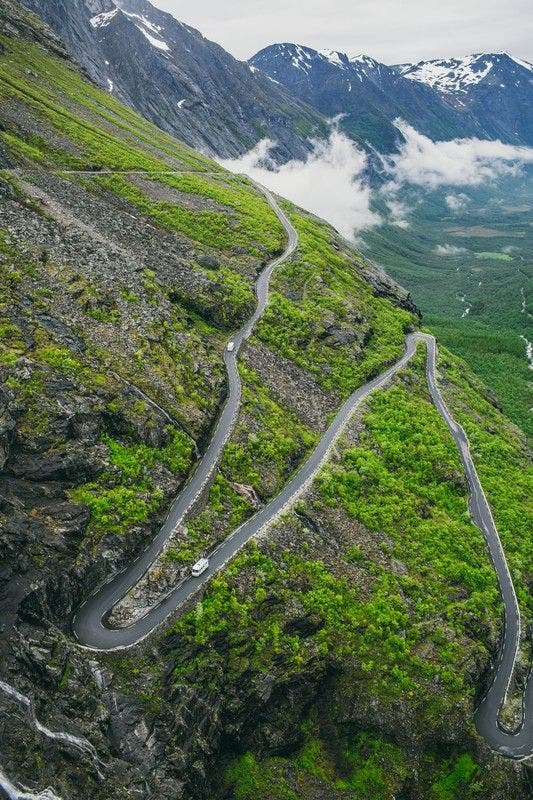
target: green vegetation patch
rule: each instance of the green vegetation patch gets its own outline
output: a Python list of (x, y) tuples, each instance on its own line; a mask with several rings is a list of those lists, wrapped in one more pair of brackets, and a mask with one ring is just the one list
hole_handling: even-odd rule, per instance
[(418, 765), (416, 753), (407, 754), (397, 745), (363, 731), (351, 735), (333, 728), (329, 729), (330, 737), (326, 743), (319, 735), (312, 736), (312, 725), (308, 720), (302, 727), (306, 739), (300, 749), (288, 756), (257, 759), (253, 752), (248, 751), (231, 762), (224, 774), (226, 785), (235, 800), (306, 800), (310, 797), (327, 797), (333, 800), (393, 800), (404, 792), (424, 800), (457, 800), (481, 797), (482, 785), (475, 780), (480, 771), (470, 754), (464, 752), (453, 759), (440, 759), (430, 755), (425, 757), (422, 764)]
[[(404, 349), (405, 328), (414, 321), (413, 315), (392, 305), (388, 300), (374, 296), (369, 285), (358, 272), (358, 262), (355, 254), (350, 258), (344, 253), (333, 248), (331, 242), (334, 232), (329, 226), (290, 211), (292, 221), (299, 233), (300, 243), (296, 258), (278, 268), (273, 277), (270, 303), (256, 330), (256, 336), (272, 349), (310, 372), (324, 388), (339, 392), (346, 396), (401, 355)], [(328, 339), (328, 325), (335, 323), (356, 332), (352, 346), (344, 346), (333, 343)]]
[(167, 431), (169, 436), (169, 442), (165, 447), (158, 449), (142, 444), (126, 445), (107, 436), (102, 437), (109, 450), (108, 461), (111, 468), (102, 472), (97, 481), (81, 485), (70, 490), (69, 495), (72, 501), (87, 505), (90, 511), (89, 533), (99, 535), (108, 533), (123, 534), (132, 526), (147, 521), (150, 515), (159, 509), (164, 496), (162, 490), (154, 484), (150, 471), (156, 463), (164, 464), (175, 475), (184, 475), (189, 465), (192, 454), (192, 444), (189, 438), (179, 430), (169, 427)]
[[(207, 178), (198, 174), (183, 174), (168, 176), (155, 176), (160, 182), (184, 192), (208, 198), (232, 210), (238, 221), (238, 232), (242, 237), (243, 241), (259, 243), (272, 253), (281, 252), (286, 236), (284, 228), (262, 193), (254, 188), (247, 179), (229, 174)], [(240, 243), (233, 238), (234, 243)]]
[(512, 258), (509, 254), (501, 252), (486, 252), (476, 252), (475, 254), (476, 258), (490, 260), (508, 261), (512, 261)]
[(152, 491), (148, 481), (132, 486), (125, 486), (121, 485), (105, 489), (100, 483), (91, 483), (83, 485), (71, 490), (68, 495), (73, 502), (86, 505), (90, 511), (89, 532), (95, 534), (123, 534), (134, 525), (147, 521), (149, 515), (158, 510), (163, 498), (163, 493), (159, 488)]
[(295, 467), (317, 442), (318, 436), (310, 432), (297, 418), (295, 414), (289, 411), (274, 400), (253, 370), (242, 365), (239, 370), (243, 383), (241, 419), (231, 440), (225, 447), (221, 468), (224, 474), (229, 475), (237, 482), (250, 485), (263, 497), (273, 495), (287, 481)]
[(226, 779), (233, 784), (235, 800), (299, 800), (299, 796), (287, 786), (284, 773), (282, 760), (269, 759), (268, 765), (258, 763), (252, 753), (248, 752), (230, 766), (226, 773)]
[(393, 797), (401, 788), (408, 771), (407, 757), (400, 747), (364, 733), (359, 733), (353, 741), (348, 741), (342, 754), (342, 763), (343, 771), (347, 772), (347, 776), (336, 781), (335, 788), (340, 789), (349, 793), (350, 800), (385, 800)]
[(7, 321), (0, 322), (0, 364), (10, 366), (14, 364), (18, 357), (22, 355), (26, 349), (26, 343), (23, 337), (20, 327), (14, 323)]
[(472, 784), (472, 780), (475, 776), (479, 769), (469, 754), (464, 754), (452, 762), (445, 764), (442, 770), (443, 774), (431, 787), (430, 794), (430, 800), (459, 800), (464, 796), (464, 792)]

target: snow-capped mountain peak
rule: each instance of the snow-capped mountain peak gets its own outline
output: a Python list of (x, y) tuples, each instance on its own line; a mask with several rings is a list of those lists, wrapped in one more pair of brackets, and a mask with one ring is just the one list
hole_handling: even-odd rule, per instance
[[(492, 80), (493, 74), (497, 71), (507, 70), (512, 72), (517, 68), (521, 70), (533, 71), (533, 65), (512, 57), (506, 53), (476, 54), (460, 58), (455, 58), (425, 61), (410, 65), (404, 65), (398, 69), (404, 78), (426, 84), (438, 91), (445, 94), (467, 94), (472, 88), (486, 79)], [(505, 88), (505, 84), (500, 84), (501, 88)]]
[(375, 68), (380, 65), (376, 60), (369, 56), (363, 53), (353, 54), (348, 53), (347, 56), (348, 59), (351, 64), (359, 64), (369, 68)]
[(317, 50), (318, 55), (326, 60), (331, 64), (342, 69), (346, 68), (348, 59), (346, 55), (337, 51), (329, 49), (323, 49), (318, 51)]
[(264, 63), (268, 65), (267, 73), (273, 78), (280, 69), (283, 73), (294, 71), (296, 80), (301, 81), (303, 77), (300, 72), (305, 74), (309, 78), (317, 69), (323, 76), (326, 69), (328, 75), (333, 76), (335, 70), (341, 80), (349, 84), (351, 80), (355, 79), (362, 83), (365, 77), (375, 80), (379, 80), (382, 72), (389, 72), (395, 75), (392, 70), (369, 56), (361, 53), (352, 55), (334, 49), (326, 48), (318, 50), (298, 44), (290, 43), (279, 43), (266, 48), (251, 59), (251, 63), (261, 69)]
[(291, 43), (279, 43), (266, 48), (254, 57), (259, 62), (264, 54), (273, 63), (278, 62), (307, 73), (315, 66), (332, 67), (345, 71), (369, 74), (374, 71), (388, 68), (369, 56), (361, 53), (352, 55), (344, 52), (328, 48), (317, 50), (303, 45)]
[(477, 84), (486, 77), (493, 67), (492, 57), (473, 55), (458, 59), (445, 59), (419, 62), (418, 64), (408, 66), (402, 70), (402, 74), (405, 78), (426, 84), (443, 93), (466, 93), (471, 86)]
[(110, 10), (99, 13), (90, 18), (90, 23), (93, 28), (98, 29), (106, 28), (121, 14), (133, 23), (136, 27), (153, 47), (164, 52), (168, 52), (170, 48), (166, 41), (161, 37), (162, 27), (153, 23), (143, 13), (136, 13), (129, 11), (117, 0), (114, 8)]

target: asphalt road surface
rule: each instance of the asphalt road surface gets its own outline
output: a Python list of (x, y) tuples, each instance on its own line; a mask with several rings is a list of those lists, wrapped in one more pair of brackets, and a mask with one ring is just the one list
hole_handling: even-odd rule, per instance
[(429, 390), (434, 403), (452, 435), (458, 448), (465, 473), (469, 492), (469, 508), (472, 520), (483, 532), (497, 576), (504, 607), (504, 635), (501, 645), (496, 668), (493, 673), (491, 685), (475, 712), (474, 720), (477, 729), (492, 749), (508, 757), (523, 759), (533, 755), (533, 680), (528, 680), (523, 699), (522, 725), (513, 736), (501, 729), (498, 719), (500, 709), (504, 703), (512, 678), (520, 640), (520, 610), (506, 559), (490, 508), (471, 457), (467, 435), (461, 426), (452, 417), (439, 391), (436, 381), (436, 343), (434, 337), (426, 336), (428, 352), (426, 374)]
[(424, 342), (427, 349), (426, 375), (430, 394), (458, 447), (468, 484), (470, 513), (473, 521), (484, 534), (497, 575), (505, 611), (505, 631), (491, 685), (475, 712), (475, 723), (478, 731), (493, 750), (508, 757), (522, 759), (533, 755), (533, 680), (529, 681), (524, 695), (522, 726), (513, 736), (500, 728), (498, 717), (512, 678), (520, 637), (520, 613), (511, 577), (493, 518), (470, 454), (468, 439), (462, 427), (455, 422), (443, 400), (436, 383), (436, 343), (434, 337), (423, 333), (407, 335), (405, 353), (394, 365), (358, 389), (346, 400), (310, 456), (276, 497), (238, 528), (210, 554), (208, 569), (199, 577), (188, 576), (142, 617), (128, 627), (110, 628), (105, 621), (112, 609), (143, 576), (162, 550), (170, 535), (182, 521), (215, 472), (225, 444), (232, 432), (240, 406), (241, 386), (237, 366), (238, 352), (266, 307), (270, 277), (274, 269), (292, 254), (298, 243), (297, 233), (269, 192), (260, 186), (288, 234), (288, 245), (282, 256), (271, 262), (260, 275), (256, 283), (257, 306), (253, 316), (231, 339), (236, 345), (231, 352), (226, 349), (223, 355), (228, 377), (228, 396), (211, 441), (192, 476), (174, 502), (161, 530), (146, 550), (135, 562), (95, 591), (79, 608), (73, 620), (73, 633), (82, 646), (99, 651), (119, 650), (134, 645), (147, 636), (173, 612), (201, 590), (213, 575), (224, 567), (247, 542), (270, 525), (291, 507), (314, 479), (355, 410), (368, 395), (388, 382), (414, 355), (418, 342)]

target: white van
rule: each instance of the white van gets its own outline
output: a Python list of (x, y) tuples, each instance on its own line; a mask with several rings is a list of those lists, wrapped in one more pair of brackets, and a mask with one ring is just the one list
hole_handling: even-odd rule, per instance
[(208, 569), (209, 565), (209, 560), (206, 558), (201, 558), (194, 564), (192, 568), (191, 573), (193, 577), (198, 577)]
[(233, 351), (235, 347), (235, 343), (232, 341), (230, 341), (227, 345), (227, 349), (230, 353), (231, 352)]

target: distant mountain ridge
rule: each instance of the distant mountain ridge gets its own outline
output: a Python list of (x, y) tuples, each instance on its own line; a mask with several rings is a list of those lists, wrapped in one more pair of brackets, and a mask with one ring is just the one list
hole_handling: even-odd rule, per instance
[(433, 139), (475, 136), (517, 144), (533, 145), (533, 65), (505, 54), (482, 54), (459, 59), (439, 60), (392, 66), (385, 65), (366, 55), (352, 55), (332, 50), (318, 50), (291, 43), (281, 43), (264, 48), (250, 60), (250, 64), (285, 86), (295, 95), (327, 115), (344, 114), (343, 129), (352, 136), (368, 142), (379, 149), (393, 150), (399, 135), (392, 122), (399, 116)]
[(476, 117), (483, 125), (487, 138), (499, 138), (509, 143), (533, 145), (533, 65), (506, 53), (472, 55), (461, 59), (437, 60), (423, 62), (405, 67), (400, 71), (403, 77), (416, 82), (428, 85), (456, 107)]
[(304, 155), (310, 149), (309, 136), (327, 135), (327, 123), (317, 111), (296, 100), (283, 87), (243, 62), (237, 60), (218, 45), (204, 38), (200, 32), (158, 9), (146, 0), (22, 0), (25, 6), (46, 21), (62, 39), (70, 52), (93, 81), (133, 108), (160, 127), (206, 153), (229, 157), (244, 153), (266, 136), (278, 142), (277, 155), (280, 160)]
[(266, 137), (278, 143), (272, 155), (279, 161), (305, 157), (312, 148), (311, 140), (328, 136), (328, 119), (342, 114), (341, 129), (367, 151), (395, 152), (403, 136), (394, 123), (399, 117), (433, 140), (474, 137), (521, 145), (533, 145), (533, 66), (504, 53), (479, 55), (390, 66), (363, 54), (352, 55), (329, 49), (318, 50), (293, 43), (274, 44), (260, 51), (248, 63), (237, 60), (218, 45), (205, 39), (200, 32), (153, 6), (148, 0), (21, 0), (51, 26), (92, 80), (155, 124), (207, 154), (228, 157), (240, 156)]
[(419, 62), (415, 64), (403, 65), (395, 68), (405, 77), (428, 85), (440, 92), (448, 94), (468, 94), (472, 87), (484, 82), (494, 86), (503, 76), (505, 70), (514, 72), (518, 80), (522, 82), (528, 78), (527, 73), (530, 73), (529, 80), (533, 80), (533, 64), (520, 60), (506, 53), (496, 54), (478, 54), (467, 56), (463, 58), (439, 59)]

